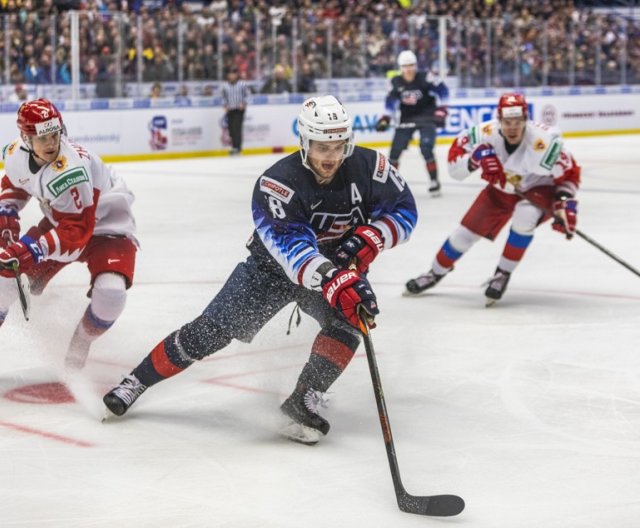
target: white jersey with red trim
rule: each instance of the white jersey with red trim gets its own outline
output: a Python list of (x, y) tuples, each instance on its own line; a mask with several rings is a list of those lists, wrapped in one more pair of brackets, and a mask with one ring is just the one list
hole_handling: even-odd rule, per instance
[(573, 157), (564, 145), (559, 130), (531, 121), (527, 122), (522, 141), (513, 152), (509, 153), (504, 139), (500, 132), (499, 120), (492, 120), (475, 126), (463, 132), (456, 138), (449, 151), (448, 161), (450, 174), (454, 179), (463, 180), (473, 172), (469, 170), (469, 160), (476, 147), (483, 144), (492, 146), (503, 166), (508, 182), (504, 189), (495, 184), (498, 189), (507, 193), (514, 194), (516, 190), (523, 192), (537, 186), (555, 186), (573, 196), (577, 191), (580, 181), (580, 170)]
[(56, 160), (32, 172), (33, 164), (30, 160), (29, 150), (21, 138), (7, 145), (3, 151), (5, 170), (0, 189), (0, 204), (21, 211), (32, 196), (36, 198), (44, 215), (54, 227), (39, 239), (46, 258), (64, 262), (70, 262), (78, 259), (92, 235), (113, 235), (126, 236), (137, 244), (134, 234), (136, 226), (131, 207), (134, 197), (120, 177), (98, 157), (79, 145), (73, 143), (63, 134), (60, 144), (60, 151)]

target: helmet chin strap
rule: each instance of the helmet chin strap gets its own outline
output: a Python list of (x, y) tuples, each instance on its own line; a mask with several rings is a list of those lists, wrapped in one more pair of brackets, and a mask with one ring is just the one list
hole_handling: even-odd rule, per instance
[[(44, 164), (51, 163), (43, 158), (37, 154), (33, 148), (32, 142), (30, 136), (22, 135), (22, 139), (25, 144), (28, 148), (29, 153), (34, 157), (44, 162)], [(56, 155), (56, 159), (60, 151), (61, 144), (59, 140), (58, 145), (58, 149)]]

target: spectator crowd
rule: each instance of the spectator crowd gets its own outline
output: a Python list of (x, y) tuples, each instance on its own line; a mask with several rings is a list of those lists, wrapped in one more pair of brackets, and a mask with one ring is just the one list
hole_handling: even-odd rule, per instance
[(209, 2), (181, 0), (137, 0), (127, 1), (91, 0), (0, 0), (0, 68), (12, 84), (71, 84), (71, 8), (79, 11), (80, 74), (82, 83), (96, 83), (96, 91), (106, 98), (118, 95), (117, 83), (216, 80), (223, 80), (230, 69), (237, 70), (240, 79), (264, 83), (258, 89), (264, 93), (314, 92), (316, 78), (379, 77), (396, 68), (395, 60), (400, 50), (411, 49), (416, 53), (421, 68), (437, 69), (441, 42), (439, 17), (446, 16), (446, 74), (457, 76), (460, 87), (640, 83), (640, 23), (611, 9), (597, 10), (582, 5), (578, 0), (374, 0), (366, 3), (353, 0), (296, 1), (234, 0)]

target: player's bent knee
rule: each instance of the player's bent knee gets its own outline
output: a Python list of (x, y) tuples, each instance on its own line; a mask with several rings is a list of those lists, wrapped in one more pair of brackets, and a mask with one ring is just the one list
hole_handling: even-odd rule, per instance
[(178, 334), (178, 341), (182, 349), (187, 356), (194, 360), (200, 360), (227, 346), (233, 338), (221, 325), (217, 324), (215, 320), (205, 315), (201, 315), (191, 322), (184, 325), (180, 330)]
[(464, 226), (459, 225), (449, 237), (450, 244), (458, 251), (464, 253), (474, 245), (481, 237)]
[(361, 339), (361, 332), (345, 321), (338, 319), (334, 319), (330, 324), (322, 329), (320, 333), (338, 341), (344, 344), (354, 352), (357, 348)]
[(114, 273), (102, 273), (95, 278), (91, 293), (91, 310), (96, 317), (104, 321), (114, 321), (120, 316), (124, 309), (126, 302), (126, 280), (122, 275)]

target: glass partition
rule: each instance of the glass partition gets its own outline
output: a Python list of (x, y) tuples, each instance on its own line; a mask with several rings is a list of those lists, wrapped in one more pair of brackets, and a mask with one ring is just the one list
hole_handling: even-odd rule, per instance
[(300, 10), (282, 6), (229, 13), (225, 3), (215, 2), (199, 11), (168, 9), (111, 12), (98, 9), (56, 12), (43, 10), (2, 13), (0, 20), (0, 64), (4, 100), (12, 98), (15, 85), (26, 85), (31, 96), (69, 97), (76, 82), (78, 98), (148, 97), (155, 83), (160, 83), (160, 91), (154, 89), (154, 96), (209, 95), (232, 67), (238, 70), (241, 78), (250, 82), (255, 93), (314, 92), (317, 80), (384, 78), (396, 67), (395, 60), (400, 50), (415, 50), (420, 67), (446, 76), (452, 85), (465, 88), (640, 84), (640, 21), (624, 14), (598, 13), (589, 10), (573, 11), (570, 17), (562, 9), (546, 17), (527, 16), (526, 9), (516, 17), (474, 18), (464, 11), (454, 16), (435, 16), (409, 11), (402, 13), (359, 7), (352, 16), (304, 1)]

